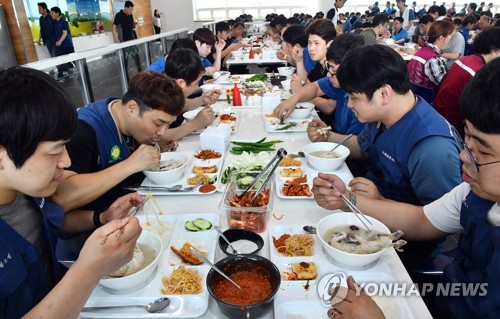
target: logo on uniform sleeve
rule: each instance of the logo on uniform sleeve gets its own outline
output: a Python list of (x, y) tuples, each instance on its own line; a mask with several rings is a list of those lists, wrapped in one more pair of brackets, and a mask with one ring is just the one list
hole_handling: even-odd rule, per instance
[(120, 156), (121, 151), (120, 150), (119, 146), (117, 145), (116, 145), (112, 147), (110, 153), (111, 157), (113, 160), (117, 160)]

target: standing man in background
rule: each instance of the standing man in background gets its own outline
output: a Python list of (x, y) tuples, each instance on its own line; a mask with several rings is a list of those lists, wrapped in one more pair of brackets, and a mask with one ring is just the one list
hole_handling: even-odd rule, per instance
[[(134, 20), (132, 12), (134, 8), (134, 4), (130, 1), (126, 1), (123, 9), (118, 12), (115, 16), (113, 23), (113, 34), (115, 43), (119, 43), (127, 41), (137, 39), (136, 35), (134, 31)], [(137, 46), (133, 46), (124, 49), (125, 64), (125, 68), (128, 76), (128, 57), (132, 55), (137, 69), (137, 73), (141, 71), (141, 67)]]
[[(54, 22), (54, 39), (55, 43), (54, 50), (54, 56), (59, 56), (75, 52), (74, 49), (72, 39), (70, 32), (69, 25), (65, 18), (62, 16), (60, 8), (56, 6), (51, 8), (51, 15)], [(65, 63), (57, 66), (58, 72), (58, 81), (64, 82), (63, 77), (69, 74), (69, 68), (74, 66), (70, 63)]]
[(327, 14), (326, 18), (332, 20), (334, 26), (336, 26), (337, 25), (338, 17), (339, 12), (337, 11), (343, 7), (346, 1), (347, 0), (335, 0), (334, 3), (334, 7), (330, 9), (327, 13)]
[(46, 3), (45, 2), (41, 2), (37, 4), (38, 6), (38, 11), (41, 15), (39, 19), (40, 31), (38, 43), (40, 45), (43, 43), (47, 48), (51, 57), (55, 57), (54, 48), (54, 22), (51, 16)]

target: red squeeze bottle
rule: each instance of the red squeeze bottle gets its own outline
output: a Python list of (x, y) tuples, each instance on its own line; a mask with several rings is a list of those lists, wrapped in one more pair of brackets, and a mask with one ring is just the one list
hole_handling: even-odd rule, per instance
[(249, 53), (249, 59), (254, 59), (254, 52), (251, 46)]
[(242, 106), (241, 94), (239, 89), (236, 83), (235, 82), (233, 89), (232, 88), (233, 102), (233, 106)]

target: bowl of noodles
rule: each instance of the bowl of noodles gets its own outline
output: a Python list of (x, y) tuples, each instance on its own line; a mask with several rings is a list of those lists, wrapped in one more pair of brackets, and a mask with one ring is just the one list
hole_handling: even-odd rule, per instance
[(339, 168), (340, 168), (350, 154), (350, 150), (345, 145), (341, 145), (332, 152), (330, 151), (339, 144), (336, 143), (328, 142), (316, 142), (305, 145), (302, 150), (304, 154), (309, 165), (315, 170), (325, 172), (337, 170)]
[(231, 318), (254, 318), (260, 316), (271, 310), (274, 296), (280, 287), (281, 277), (278, 268), (269, 260), (263, 257), (256, 255), (238, 255), (225, 258), (216, 263), (216, 266), (242, 287), (241, 291), (218, 273), (212, 269), (208, 273), (206, 281), (208, 290), (210, 294), (214, 299), (223, 313)]
[(160, 162), (154, 166), (148, 169), (143, 171), (146, 176), (155, 184), (160, 185), (169, 185), (179, 180), (182, 176), (184, 172), (186, 165), (188, 161), (187, 157), (183, 154), (176, 152), (163, 152), (161, 156)]
[[(381, 256), (382, 256), (389, 246), (379, 241), (378, 236), (371, 238), (365, 237), (367, 229), (354, 213), (349, 212), (347, 213), (335, 213), (324, 217), (318, 222), (317, 231), (320, 242), (325, 252), (330, 256), (334, 263), (342, 267), (352, 269), (366, 269), (372, 267)], [(361, 216), (360, 216), (373, 232), (380, 234), (390, 234), (390, 230), (381, 222), (367, 215), (367, 221)], [(356, 237), (364, 237), (358, 241)], [(345, 236), (345, 240), (341, 239)]]
[(99, 281), (99, 284), (104, 290), (113, 294), (126, 294), (144, 287), (152, 280), (156, 273), (159, 260), (163, 247), (161, 239), (155, 234), (147, 231), (143, 231), (137, 241), (132, 260), (111, 274), (110, 274)]

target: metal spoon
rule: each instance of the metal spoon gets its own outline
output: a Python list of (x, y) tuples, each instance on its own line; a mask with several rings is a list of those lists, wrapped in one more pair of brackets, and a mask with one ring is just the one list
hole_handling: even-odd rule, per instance
[(329, 152), (331, 153), (340, 146), (347, 142), (353, 135), (354, 134), (350, 134), (339, 143), (330, 151)]
[(161, 311), (167, 307), (170, 303), (170, 299), (166, 297), (162, 297), (157, 299), (156, 299), (151, 302), (147, 305), (136, 304), (120, 306), (109, 306), (89, 307), (85, 307), (84, 306), (83, 311), (87, 312), (92, 311), (99, 310), (116, 308), (133, 307), (139, 307), (145, 309), (147, 312), (152, 313), (156, 313)]
[(204, 256), (200, 253), (194, 248), (192, 247), (190, 247), (190, 251), (200, 258), (201, 259), (213, 269), (216, 271), (231, 283), (241, 290), (242, 288), (228, 276), (212, 263)]
[(220, 235), (227, 243), (230, 248), (232, 249), (234, 255), (235, 254), (240, 254), (232, 245), (231, 243), (226, 237), (218, 226), (213, 226)]

